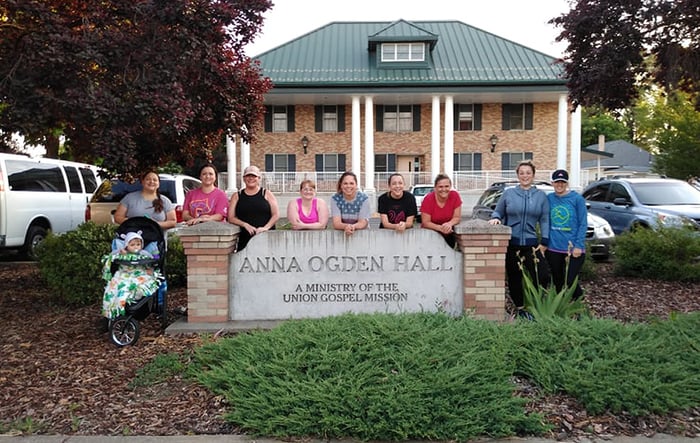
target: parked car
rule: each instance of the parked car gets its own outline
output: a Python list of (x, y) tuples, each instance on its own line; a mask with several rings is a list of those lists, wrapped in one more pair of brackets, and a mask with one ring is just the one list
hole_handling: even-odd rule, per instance
[[(130, 192), (141, 190), (142, 186), (138, 180), (130, 183), (114, 178), (102, 182), (85, 209), (84, 221), (90, 220), (98, 224), (107, 224), (114, 223), (114, 213), (121, 199)], [(176, 214), (178, 223), (182, 221), (182, 211), (186, 192), (199, 187), (201, 183), (199, 179), (186, 175), (159, 174), (160, 182), (159, 192), (171, 200), (176, 206)]]
[(434, 184), (416, 184), (411, 187), (409, 191), (411, 193), (415, 196), (416, 203), (417, 207), (417, 216), (416, 218), (419, 222), (421, 214), (420, 209), (423, 199), (428, 193), (434, 190)]
[(49, 231), (59, 234), (74, 229), (83, 222), (83, 215), (86, 206), (99, 182), (99, 169), (93, 165), (46, 158), (33, 158), (23, 155), (1, 153), (0, 158), (0, 250), (18, 250), (31, 259), (35, 258), (35, 248), (46, 236)]
[[(587, 251), (593, 259), (606, 260), (610, 254), (610, 248), (615, 236), (612, 228), (606, 220), (593, 214), (589, 211), (587, 215), (587, 230), (586, 235)], [(484, 191), (473, 208), (472, 214), (472, 218), (477, 219), (489, 220), (498, 202), (507, 188), (517, 186), (517, 182), (495, 182)], [(542, 190), (546, 193), (554, 192), (553, 186), (546, 182), (536, 182), (535, 187)]]
[(683, 226), (700, 229), (700, 192), (688, 183), (680, 180), (665, 178), (616, 178), (614, 179), (604, 179), (591, 184), (583, 191), (583, 196), (590, 204), (590, 211), (608, 221), (616, 234), (640, 227), (647, 228), (653, 228), (659, 225), (674, 227), (679, 227)]

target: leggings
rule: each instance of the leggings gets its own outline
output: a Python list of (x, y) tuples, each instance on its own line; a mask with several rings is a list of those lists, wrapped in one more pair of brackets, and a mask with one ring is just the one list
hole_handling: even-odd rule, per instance
[[(508, 246), (506, 256), (506, 269), (509, 292), (512, 301), (516, 308), (522, 308), (524, 304), (523, 281), (523, 272), (520, 268), (519, 263), (523, 262), (523, 267), (528, 273), (536, 287), (548, 285), (550, 280), (550, 274), (546, 259), (540, 251), (537, 251), (536, 256), (533, 252), (534, 246)], [(534, 270), (537, 269), (537, 274)]]
[[(557, 291), (561, 291), (565, 283), (567, 287), (571, 287), (575, 279), (580, 273), (585, 261), (585, 253), (577, 258), (570, 256), (566, 253), (555, 252), (547, 250), (545, 254), (552, 276), (552, 280)], [(577, 282), (572, 298), (576, 300), (582, 297), (583, 293), (579, 282)]]

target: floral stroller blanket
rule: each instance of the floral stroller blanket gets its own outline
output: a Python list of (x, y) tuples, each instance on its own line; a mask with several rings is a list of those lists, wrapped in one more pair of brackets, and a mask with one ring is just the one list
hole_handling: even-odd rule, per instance
[[(143, 298), (152, 296), (158, 289), (164, 277), (161, 272), (154, 267), (153, 256), (145, 250), (141, 250), (138, 254), (128, 253), (124, 254), (116, 253), (109, 254), (103, 258), (103, 278), (108, 282), (104, 291), (102, 314), (109, 319), (114, 319), (125, 314), (127, 306)], [(118, 270), (112, 275), (112, 263), (118, 263)]]

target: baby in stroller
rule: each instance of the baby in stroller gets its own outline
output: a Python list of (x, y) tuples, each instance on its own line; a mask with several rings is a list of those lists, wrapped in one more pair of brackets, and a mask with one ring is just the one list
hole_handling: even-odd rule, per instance
[[(153, 256), (159, 252), (155, 243), (149, 244), (144, 249), (144, 241), (141, 231), (131, 232), (121, 235), (122, 239), (114, 239), (113, 244), (113, 249), (112, 253), (104, 257), (103, 278), (108, 282), (104, 291), (102, 314), (110, 320), (125, 315), (127, 305), (137, 302), (143, 298), (152, 296), (159, 289), (163, 276), (159, 269), (155, 266), (158, 258)], [(117, 269), (113, 274), (114, 264)]]

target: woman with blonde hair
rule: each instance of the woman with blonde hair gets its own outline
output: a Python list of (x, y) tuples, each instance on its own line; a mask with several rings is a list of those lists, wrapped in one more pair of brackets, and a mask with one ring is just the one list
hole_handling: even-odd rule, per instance
[(316, 197), (316, 186), (313, 181), (308, 179), (302, 181), (300, 185), (300, 197), (289, 202), (287, 208), (287, 218), (294, 230), (321, 230), (326, 229), (328, 223), (329, 215), (328, 207), (325, 201)]
[(275, 230), (275, 224), (279, 218), (279, 210), (276, 198), (272, 192), (261, 186), (261, 173), (258, 167), (251, 165), (244, 169), (243, 176), (246, 186), (238, 192), (233, 194), (229, 202), (228, 221), (233, 224), (241, 227), (237, 250), (242, 250), (253, 236), (271, 230)]

